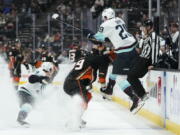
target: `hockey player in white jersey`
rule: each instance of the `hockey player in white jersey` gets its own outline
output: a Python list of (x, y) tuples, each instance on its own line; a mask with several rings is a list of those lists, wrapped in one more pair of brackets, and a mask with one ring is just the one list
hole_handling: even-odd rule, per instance
[(102, 18), (103, 22), (100, 26), (99, 31), (95, 34), (90, 31), (86, 29), (84, 29), (84, 33), (92, 42), (96, 41), (105, 42), (108, 40), (113, 44), (114, 50), (117, 55), (117, 57), (113, 63), (113, 67), (112, 74), (110, 74), (109, 80), (108, 84), (106, 88), (101, 88), (101, 91), (106, 94), (111, 95), (112, 95), (115, 82), (117, 82), (121, 89), (123, 91), (128, 95), (133, 102), (133, 104), (130, 110), (131, 112), (134, 108), (135, 110), (134, 105), (135, 103), (136, 105), (139, 100), (139, 98), (144, 98), (142, 97), (138, 97), (134, 94), (128, 81), (127, 80), (127, 75), (129, 70), (132, 65), (133, 60), (137, 58), (138, 54), (135, 49), (135, 48), (138, 44), (138, 43), (134, 36), (129, 33), (126, 28), (125, 22), (120, 18), (119, 17), (115, 17), (115, 11), (111, 8), (107, 8), (109, 9), (105, 9), (102, 13)]
[[(115, 17), (115, 13), (113, 9), (109, 8), (107, 9), (105, 9), (102, 13), (102, 18), (104, 22), (100, 25), (99, 32), (94, 35), (95, 38), (102, 41), (105, 41), (105, 38), (109, 38), (109, 39), (112, 43), (116, 51), (117, 50), (121, 50), (124, 48), (122, 47), (128, 48), (132, 48), (133, 44), (136, 43), (136, 38), (135, 40), (134, 36), (129, 33), (128, 33), (125, 22), (120, 18), (119, 17)], [(127, 52), (126, 49), (125, 51), (121, 51), (123, 52)]]
[(17, 92), (20, 100), (20, 110), (17, 118), (17, 122), (21, 125), (29, 125), (25, 120), (32, 109), (34, 104), (36, 103), (36, 99), (42, 94), (42, 90), (43, 86), (48, 84), (49, 83), (52, 76), (53, 72), (54, 65), (50, 62), (44, 62), (40, 68), (38, 69), (28, 77), (28, 82), (26, 84), (22, 85), (20, 85)]

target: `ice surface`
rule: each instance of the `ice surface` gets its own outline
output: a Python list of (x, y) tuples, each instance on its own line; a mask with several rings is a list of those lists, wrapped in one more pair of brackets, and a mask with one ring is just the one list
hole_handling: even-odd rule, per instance
[[(65, 135), (63, 134), (72, 135), (171, 135), (173, 134), (157, 126), (137, 115), (133, 115), (126, 109), (110, 101), (103, 100), (101, 96), (93, 93), (93, 98), (89, 105), (88, 109), (83, 117), (83, 118), (87, 123), (86, 128), (82, 129), (79, 131), (69, 131), (65, 128), (65, 124), (70, 116), (72, 115), (71, 107), (71, 98), (63, 92), (62, 86), (48, 86), (47, 90), (44, 93), (44, 98), (34, 109), (29, 116), (27, 120), (31, 125), (30, 128), (24, 128), (18, 125), (15, 121), (17, 116), (18, 110), (18, 102), (15, 95), (14, 90), (11, 84), (7, 67), (3, 68), (2, 67), (6, 66), (0, 58), (0, 83), (1, 87), (0, 100), (0, 135)], [(70, 69), (64, 68), (63, 70), (62, 66), (58, 75), (54, 80), (63, 82), (63, 81)]]
[(14, 123), (16, 118), (18, 106), (18, 102), (16, 96), (16, 92), (12, 84), (12, 80), (10, 79), (10, 75), (7, 64), (5, 63), (1, 57), (0, 58), (0, 129), (3, 128), (5, 128)]

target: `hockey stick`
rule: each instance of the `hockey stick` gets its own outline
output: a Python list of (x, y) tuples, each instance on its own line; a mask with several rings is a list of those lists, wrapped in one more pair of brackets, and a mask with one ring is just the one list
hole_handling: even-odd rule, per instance
[[(65, 22), (60, 19), (59, 14), (56, 13), (52, 15), (52, 19), (53, 19), (59, 22), (60, 23), (62, 23), (75, 29), (81, 31), (79, 32), (83, 32), (83, 30), (70, 24)], [(96, 38), (88, 37), (88, 40), (96, 44), (101, 44), (102, 42), (95, 39)]]
[(73, 28), (77, 30), (81, 31), (83, 30), (79, 28), (72, 25), (61, 20), (60, 21), (59, 14), (56, 13), (52, 15), (52, 19), (53, 19), (57, 21), (60, 23), (62, 23)]

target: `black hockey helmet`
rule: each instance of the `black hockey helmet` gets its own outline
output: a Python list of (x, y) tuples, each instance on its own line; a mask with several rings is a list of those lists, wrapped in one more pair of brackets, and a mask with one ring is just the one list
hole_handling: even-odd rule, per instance
[(179, 24), (175, 22), (174, 22), (170, 24), (170, 27), (173, 27), (178, 28), (179, 26)]
[(153, 27), (153, 23), (152, 20), (148, 19), (143, 22), (143, 26), (147, 27), (148, 26)]

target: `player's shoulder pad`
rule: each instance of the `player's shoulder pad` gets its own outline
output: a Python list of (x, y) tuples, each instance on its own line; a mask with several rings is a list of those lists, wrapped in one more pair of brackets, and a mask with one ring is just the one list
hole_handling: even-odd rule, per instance
[(115, 20), (117, 20), (121, 22), (121, 23), (125, 23), (123, 19), (118, 17), (116, 17)]
[(114, 23), (115, 19), (112, 19), (108, 20), (102, 23), (99, 28), (99, 32), (103, 32), (104, 30), (105, 29), (109, 28), (114, 27)]
[(110, 20), (108, 20), (104, 22), (99, 26), (102, 27), (106, 27), (110, 25)]

